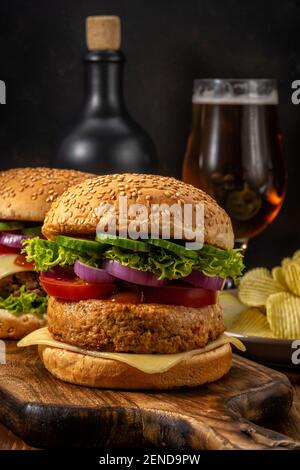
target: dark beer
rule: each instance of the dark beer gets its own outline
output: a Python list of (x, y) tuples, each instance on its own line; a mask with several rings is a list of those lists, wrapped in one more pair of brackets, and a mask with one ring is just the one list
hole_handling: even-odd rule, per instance
[(263, 96), (208, 96), (193, 96), (193, 114), (192, 129), (188, 141), (183, 167), (183, 180), (200, 188), (212, 195), (231, 217), (236, 239), (242, 241), (254, 236), (265, 228), (277, 215), (284, 199), (286, 183), (286, 173), (281, 146), (282, 137), (279, 129), (277, 113), (277, 92)]

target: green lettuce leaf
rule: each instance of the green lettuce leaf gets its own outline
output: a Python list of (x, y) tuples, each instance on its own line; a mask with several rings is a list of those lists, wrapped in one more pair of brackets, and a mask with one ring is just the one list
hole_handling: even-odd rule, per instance
[(179, 279), (187, 276), (195, 269), (202, 271), (208, 275), (213, 276), (218, 276), (223, 278), (232, 277), (235, 281), (241, 274), (244, 268), (242, 253), (238, 250), (233, 249), (229, 250), (223, 250), (205, 244), (202, 249), (198, 251), (198, 258), (194, 259), (184, 256), (177, 255), (163, 248), (155, 246), (151, 246), (149, 252), (136, 252), (113, 245), (112, 245), (103, 253), (99, 257), (91, 256), (83, 252), (79, 252), (59, 246), (56, 242), (36, 238), (38, 237), (23, 241), (24, 247), (22, 251), (27, 254), (27, 260), (31, 262), (35, 261), (36, 270), (41, 271), (48, 271), (55, 266), (73, 265), (77, 259), (88, 265), (98, 267), (103, 259), (109, 259), (118, 261), (123, 265), (138, 270), (152, 272), (160, 279)]
[(201, 271), (210, 276), (218, 276), (223, 278), (232, 277), (235, 281), (241, 274), (244, 268), (242, 253), (238, 250), (224, 250), (205, 245), (198, 252), (198, 259), (193, 259), (186, 257), (181, 257), (167, 251), (159, 247), (151, 247), (150, 253), (134, 252), (113, 246), (104, 253), (104, 258), (115, 260), (126, 266), (143, 271), (148, 271), (157, 275), (159, 279), (179, 279), (187, 276), (195, 269)]
[(46, 313), (47, 309), (48, 296), (39, 295), (34, 292), (30, 291), (26, 291), (25, 286), (20, 287), (20, 295), (16, 298), (12, 293), (5, 299), (0, 296), (0, 308), (5, 309), (14, 314), (18, 316), (24, 313), (39, 315)]
[(160, 248), (151, 247), (150, 252), (145, 253), (141, 252), (133, 252), (113, 245), (111, 248), (105, 251), (104, 256), (107, 259), (115, 260), (124, 265), (138, 270), (152, 272), (160, 279), (179, 279), (190, 274), (193, 268), (193, 259), (187, 258), (179, 257)]
[(47, 271), (56, 266), (62, 266), (73, 265), (77, 259), (88, 265), (97, 267), (99, 263), (99, 258), (87, 254), (82, 252), (77, 252), (73, 250), (60, 246), (55, 241), (46, 240), (35, 237), (36, 238), (26, 239), (23, 242), (23, 246), (22, 253), (25, 253), (27, 261), (35, 263), (35, 267), (37, 271)]
[(224, 278), (231, 277), (235, 282), (242, 273), (244, 269), (242, 250), (234, 249), (224, 250), (207, 245), (203, 245), (202, 249), (197, 252), (199, 256), (193, 268), (201, 271), (210, 276), (218, 276)]

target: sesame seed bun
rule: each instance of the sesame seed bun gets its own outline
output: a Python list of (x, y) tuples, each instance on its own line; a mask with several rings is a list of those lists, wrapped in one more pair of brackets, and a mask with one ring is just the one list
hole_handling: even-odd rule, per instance
[(17, 316), (4, 309), (0, 309), (0, 339), (20, 339), (27, 335), (33, 331), (44, 326), (46, 322), (46, 315), (34, 315), (25, 313), (21, 315)]
[(232, 363), (232, 352), (230, 344), (226, 344), (203, 354), (196, 355), (181, 362), (165, 372), (150, 374), (145, 373), (124, 363), (109, 359), (105, 359), (88, 356), (79, 353), (52, 347), (39, 345), (39, 354), (46, 368), (57, 378), (70, 383), (92, 387), (129, 390), (146, 389), (169, 389), (187, 387), (194, 387), (218, 380), (226, 374), (230, 370)]
[[(100, 204), (105, 202), (115, 207), (118, 225), (118, 196), (127, 196), (129, 204), (144, 204), (148, 209), (148, 227), (150, 227), (151, 204), (166, 204), (170, 206), (174, 204), (193, 204), (193, 230), (195, 230), (196, 211), (195, 205), (202, 202), (204, 206), (204, 242), (225, 249), (233, 248), (233, 232), (230, 219), (224, 210), (208, 195), (203, 191), (176, 179), (162, 176), (138, 174), (115, 174), (102, 176), (86, 180), (67, 190), (54, 202), (45, 219), (43, 232), (46, 237), (52, 239), (58, 234), (78, 235), (78, 236), (94, 234), (98, 223), (106, 220), (104, 215), (100, 216), (97, 212)], [(170, 230), (172, 239), (174, 229), (172, 217)], [(160, 236), (162, 227), (160, 222)]]
[(92, 178), (94, 174), (72, 170), (45, 168), (16, 168), (0, 172), (0, 220), (12, 220), (34, 222), (43, 222), (46, 213), (49, 209), (53, 201), (69, 187), (72, 185), (79, 183), (88, 178)]

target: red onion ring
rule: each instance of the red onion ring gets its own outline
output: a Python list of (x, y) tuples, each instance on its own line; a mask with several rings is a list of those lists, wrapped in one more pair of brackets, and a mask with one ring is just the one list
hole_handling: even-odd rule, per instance
[(10, 233), (5, 232), (0, 235), (0, 244), (13, 248), (22, 248), (22, 244), (21, 241), (25, 239), (33, 238), (33, 236), (31, 235), (25, 235)]
[(213, 277), (207, 276), (203, 273), (197, 270), (193, 270), (187, 277), (181, 279), (181, 280), (190, 284), (191, 284), (196, 287), (200, 287), (205, 289), (215, 291), (220, 290), (223, 288), (225, 280), (223, 278), (217, 277)]
[(161, 286), (165, 284), (163, 280), (158, 280), (156, 276), (149, 272), (140, 271), (123, 265), (118, 262), (113, 260), (109, 260), (104, 262), (104, 269), (111, 275), (117, 278), (134, 284), (157, 287)]
[(75, 263), (74, 267), (74, 271), (77, 276), (87, 282), (96, 283), (113, 283), (115, 282), (115, 278), (106, 271), (106, 270), (89, 266), (77, 260)]

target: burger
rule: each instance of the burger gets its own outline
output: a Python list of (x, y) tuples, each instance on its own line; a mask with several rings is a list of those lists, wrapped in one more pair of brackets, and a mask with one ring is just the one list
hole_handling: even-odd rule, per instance
[(44, 168), (18, 168), (0, 172), (0, 338), (18, 339), (44, 324), (48, 297), (40, 285), (37, 273), (34, 269), (34, 263), (26, 261), (25, 255), (21, 253), (21, 246), (22, 240), (41, 236), (41, 227), (46, 213), (49, 209), (53, 201), (71, 185), (78, 183), (87, 177), (91, 178), (91, 174), (75, 171)]
[[(233, 233), (230, 219), (211, 197), (199, 189), (172, 178), (152, 175), (114, 174), (86, 180), (64, 192), (52, 205), (45, 219), (42, 232), (47, 239), (32, 238), (25, 241), (24, 246), (27, 262), (33, 263), (40, 272), (40, 283), (50, 297), (48, 305), (48, 327), (37, 330), (19, 342), (19, 346), (38, 345), (40, 356), (46, 368), (56, 377), (67, 382), (88, 386), (115, 389), (164, 389), (196, 386), (219, 379), (230, 370), (232, 359), (231, 342), (242, 348), (240, 343), (225, 334), (221, 308), (217, 298), (227, 276), (236, 279), (243, 270), (242, 254), (233, 248)], [(190, 232), (185, 238), (179, 238), (174, 215), (169, 217), (169, 237), (164, 237), (163, 213), (174, 204), (178, 207), (202, 205), (204, 210), (203, 243), (193, 243)], [(129, 217), (124, 218), (123, 207), (121, 215), (121, 200), (126, 197)], [(151, 231), (155, 213), (159, 226), (155, 237)]]

